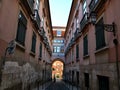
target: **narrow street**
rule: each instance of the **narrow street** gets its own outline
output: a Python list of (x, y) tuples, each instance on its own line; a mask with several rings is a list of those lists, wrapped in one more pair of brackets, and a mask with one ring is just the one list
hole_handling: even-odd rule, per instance
[(120, 18), (120, 14), (119, 10), (120, 4), (120, 0), (0, 0), (0, 90), (120, 90)]
[[(50, 81), (47, 82), (41, 85), (39, 85), (39, 87), (32, 88), (31, 90), (81, 90), (80, 87), (74, 85), (74, 86), (69, 83), (67, 83), (61, 80), (56, 80), (56, 82)], [(16, 89), (15, 88), (15, 90), (16, 90)]]
[(49, 85), (45, 90), (69, 90), (67, 86), (66, 88), (66, 85), (63, 83), (65, 82), (59, 81), (55, 82), (54, 84), (54, 82)]

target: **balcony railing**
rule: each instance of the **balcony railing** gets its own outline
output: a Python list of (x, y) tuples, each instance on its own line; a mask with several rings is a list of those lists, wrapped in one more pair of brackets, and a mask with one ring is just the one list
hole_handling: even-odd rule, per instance
[(71, 48), (75, 43), (75, 39), (76, 38), (72, 37), (65, 51), (65, 55), (68, 53)]
[(76, 28), (76, 30), (74, 34), (74, 39), (76, 40), (81, 34), (81, 32), (79, 28)]
[(40, 34), (43, 38), (45, 33), (43, 26), (40, 31)]
[(73, 36), (70, 43), (71, 48), (75, 43), (75, 38)]
[(29, 14), (33, 14), (34, 2), (34, 0), (21, 0), (22, 3), (27, 10), (27, 11)]
[(47, 45), (48, 38), (47, 40), (47, 38), (44, 34), (44, 40)]
[(55, 57), (64, 57), (64, 53), (58, 52), (60, 53), (53, 53), (51, 54)]
[(85, 27), (88, 22), (88, 13), (85, 13), (80, 23), (81, 30)]
[(38, 11), (39, 10), (34, 10), (34, 14), (33, 18), (35, 25), (37, 29), (40, 29), (40, 20), (41, 22), (40, 17)]
[(98, 10), (104, 5), (107, 0), (91, 0), (91, 2), (89, 6), (90, 10), (90, 12)]

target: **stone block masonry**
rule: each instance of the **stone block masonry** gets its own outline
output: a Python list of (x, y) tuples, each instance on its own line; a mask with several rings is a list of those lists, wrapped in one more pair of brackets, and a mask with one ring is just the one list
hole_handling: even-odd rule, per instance
[[(17, 61), (6, 61), (4, 67), (2, 71), (2, 80), (0, 88), (0, 90), (27, 90), (25, 89), (28, 88), (29, 85), (31, 89), (32, 87), (36, 86), (35, 85), (31, 83), (36, 83), (37, 79), (38, 79), (40, 80), (38, 76), (39, 76), (39, 73), (35, 70), (35, 66), (34, 68), (29, 62), (27, 62), (23, 65), (21, 67)], [(19, 89), (18, 88), (19, 85)], [(31, 84), (33, 85), (30, 85)]]

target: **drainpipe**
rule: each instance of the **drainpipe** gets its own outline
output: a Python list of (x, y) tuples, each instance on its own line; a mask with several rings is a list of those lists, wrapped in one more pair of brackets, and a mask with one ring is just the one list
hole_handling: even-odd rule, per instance
[(115, 45), (116, 57), (116, 64), (117, 76), (118, 80), (117, 78), (118, 86), (118, 90), (120, 90), (120, 77), (119, 66), (118, 53), (118, 40), (115, 38), (113, 41), (113, 42)]

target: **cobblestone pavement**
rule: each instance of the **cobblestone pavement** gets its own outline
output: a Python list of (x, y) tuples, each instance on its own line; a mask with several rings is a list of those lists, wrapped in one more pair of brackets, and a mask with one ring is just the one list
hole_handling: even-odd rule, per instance
[(65, 82), (59, 81), (55, 82), (54, 84), (54, 82), (49, 85), (45, 90), (69, 90), (67, 86), (66, 88), (66, 85), (63, 83)]

